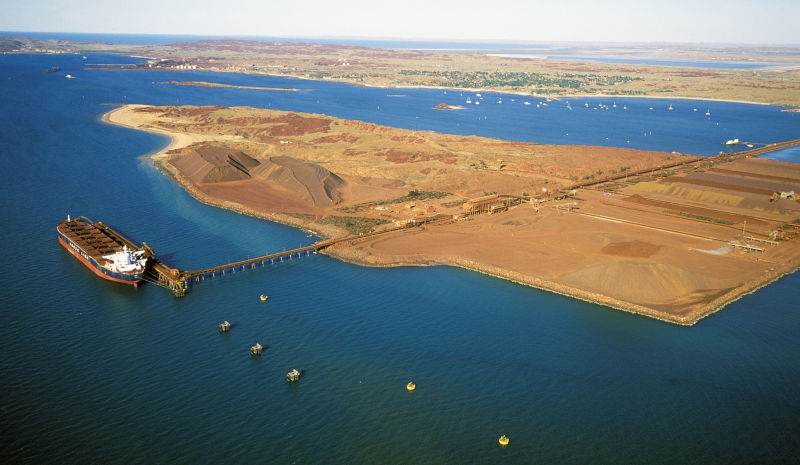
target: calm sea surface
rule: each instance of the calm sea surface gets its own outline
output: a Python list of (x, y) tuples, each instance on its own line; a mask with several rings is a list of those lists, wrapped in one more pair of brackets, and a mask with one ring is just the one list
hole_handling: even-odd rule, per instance
[[(0, 194), (3, 280), (0, 292), (3, 329), (0, 338), (0, 459), (3, 463), (124, 464), (182, 463), (465, 464), (479, 463), (660, 464), (796, 463), (800, 450), (800, 333), (799, 274), (788, 276), (689, 328), (674, 326), (457, 269), (437, 268), (365, 269), (319, 255), (199, 284), (181, 300), (150, 284), (136, 290), (98, 279), (57, 244), (55, 227), (68, 213), (103, 221), (137, 241), (146, 241), (167, 263), (188, 270), (311, 243), (303, 232), (198, 204), (141, 157), (166, 145), (166, 138), (107, 125), (100, 119), (111, 103), (247, 105), (319, 113), (401, 127), (552, 143), (605, 145), (706, 154), (718, 153), (727, 138), (766, 143), (800, 137), (800, 116), (769, 106), (678, 100), (616, 99), (572, 99), (537, 107), (538, 100), (484, 93), (482, 103), (461, 111), (439, 112), (430, 109), (439, 102), (459, 104), (475, 94), (436, 90), (380, 89), (256, 76), (194, 72), (87, 71), (81, 56), (0, 55)], [(299, 94), (159, 85), (166, 80), (205, 80), (235, 84), (302, 88)], [(87, 63), (131, 62), (129, 58), (89, 54)], [(298, 385), (287, 385), (283, 375), (293, 367), (306, 372)], [(258, 341), (267, 347), (263, 357), (251, 359), (247, 348)], [(229, 335), (218, 335), (216, 325), (225, 319), (235, 324)], [(798, 162), (800, 153), (789, 149), (774, 157)], [(496, 443), (502, 433), (512, 440), (506, 449)], [(404, 388), (410, 379), (418, 385), (412, 394)], [(262, 292), (271, 295), (266, 305), (257, 298)], [(54, 65), (63, 72), (44, 73)]]
[(309, 42), (348, 45), (400, 50), (413, 50), (458, 53), (481, 53), (504, 57), (587, 61), (623, 64), (637, 64), (676, 67), (689, 67), (735, 69), (796, 66), (797, 64), (773, 62), (698, 60), (677, 59), (641, 56), (590, 55), (568, 54), (571, 47), (529, 43), (461, 41), (388, 40), (384, 39), (278, 37), (262, 36), (216, 36), (149, 34), (120, 34), (0, 31), (0, 36), (27, 37), (42, 39), (57, 39), (75, 42), (99, 42), (126, 45), (159, 45), (201, 40), (250, 40), (268, 42)]

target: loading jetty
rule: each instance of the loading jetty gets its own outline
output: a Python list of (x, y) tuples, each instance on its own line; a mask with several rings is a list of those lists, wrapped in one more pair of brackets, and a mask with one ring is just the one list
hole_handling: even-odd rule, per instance
[(138, 245), (107, 225), (82, 217), (87, 224), (103, 233), (114, 241), (134, 251), (143, 251), (147, 260), (145, 269), (141, 279), (148, 282), (169, 290), (177, 297), (182, 297), (187, 293), (191, 285), (206, 280), (252, 269), (260, 268), (311, 255), (334, 244), (368, 239), (374, 236), (425, 224), (425, 220), (396, 228), (353, 236), (319, 241), (311, 245), (283, 251), (203, 269), (184, 271), (169, 267), (158, 259), (155, 252), (144, 242)]

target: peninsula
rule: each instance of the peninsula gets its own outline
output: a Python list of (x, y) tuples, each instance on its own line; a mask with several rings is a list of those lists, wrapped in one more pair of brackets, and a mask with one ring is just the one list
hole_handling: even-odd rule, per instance
[[(800, 214), (794, 192), (800, 192), (800, 169), (794, 164), (733, 155), (705, 158), (679, 154), (604, 147), (556, 146), (398, 129), (321, 115), (237, 107), (159, 107), (128, 104), (105, 115), (110, 123), (170, 135), (173, 144), (153, 157), (157, 166), (203, 202), (244, 213), (309, 229), (329, 237), (352, 237), (325, 250), (341, 259), (374, 266), (419, 265), (447, 265), (463, 267), (554, 292), (687, 326), (800, 266)], [(367, 232), (384, 230), (387, 234), (359, 236)]]
[(229, 88), (249, 90), (277, 91), (292, 92), (296, 92), (300, 89), (290, 88), (277, 88), (258, 86), (250, 86), (230, 85), (226, 84), (202, 81), (163, 81), (159, 84), (165, 84), (197, 87), (220, 88)]

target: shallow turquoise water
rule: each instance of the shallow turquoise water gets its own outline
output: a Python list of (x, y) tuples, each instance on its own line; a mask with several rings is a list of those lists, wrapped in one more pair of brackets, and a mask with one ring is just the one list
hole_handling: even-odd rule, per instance
[[(558, 143), (569, 141), (713, 154), (727, 138), (768, 142), (798, 138), (798, 116), (765, 106), (675, 101), (672, 113), (664, 108), (671, 102), (618, 98), (616, 109), (592, 110), (598, 99), (573, 100), (571, 111), (554, 103), (545, 114), (523, 106), (519, 98), (462, 112), (434, 112), (431, 107), (456, 96), (436, 90), (387, 90), (243, 75), (83, 71), (80, 56), (0, 56), (1, 156), (4, 272), (0, 301), (5, 328), (1, 338), (0, 455), (6, 463), (590, 463), (793, 463), (799, 453), (800, 309), (796, 299), (800, 276), (791, 275), (686, 329), (468, 272), (444, 267), (383, 269), (360, 268), (319, 255), (199, 284), (180, 300), (153, 286), (131, 289), (97, 279), (57, 244), (54, 226), (68, 213), (104, 221), (136, 240), (148, 242), (168, 264), (190, 269), (310, 243), (304, 232), (200, 205), (139, 157), (165, 145), (165, 138), (102, 124), (107, 102), (248, 105), (319, 112), (404, 127)], [(157, 84), (172, 79), (305, 88), (298, 94), (179, 87)], [(651, 136), (632, 136), (630, 144), (612, 135), (643, 127), (658, 128)], [(283, 375), (294, 367), (306, 372), (299, 385), (287, 385)], [(258, 341), (268, 348), (261, 358), (250, 358), (247, 347)], [(235, 324), (229, 335), (218, 335), (216, 325), (224, 319)], [(715, 121), (696, 116), (693, 107), (710, 108)], [(508, 448), (496, 445), (501, 433), (512, 438)], [(111, 57), (91, 54), (89, 60), (100, 64)], [(413, 394), (404, 389), (409, 379), (419, 386)], [(43, 73), (53, 65), (65, 69), (62, 73)], [(272, 296), (266, 305), (258, 300), (261, 292)]]

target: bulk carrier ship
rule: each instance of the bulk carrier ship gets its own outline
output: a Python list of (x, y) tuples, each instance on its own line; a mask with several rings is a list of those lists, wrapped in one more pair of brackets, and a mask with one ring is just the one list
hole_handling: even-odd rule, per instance
[(72, 219), (68, 215), (67, 220), (63, 221), (57, 226), (58, 240), (69, 252), (100, 277), (112, 281), (138, 286), (144, 272), (147, 259), (143, 250), (133, 250), (94, 225), (92, 221), (84, 217)]

